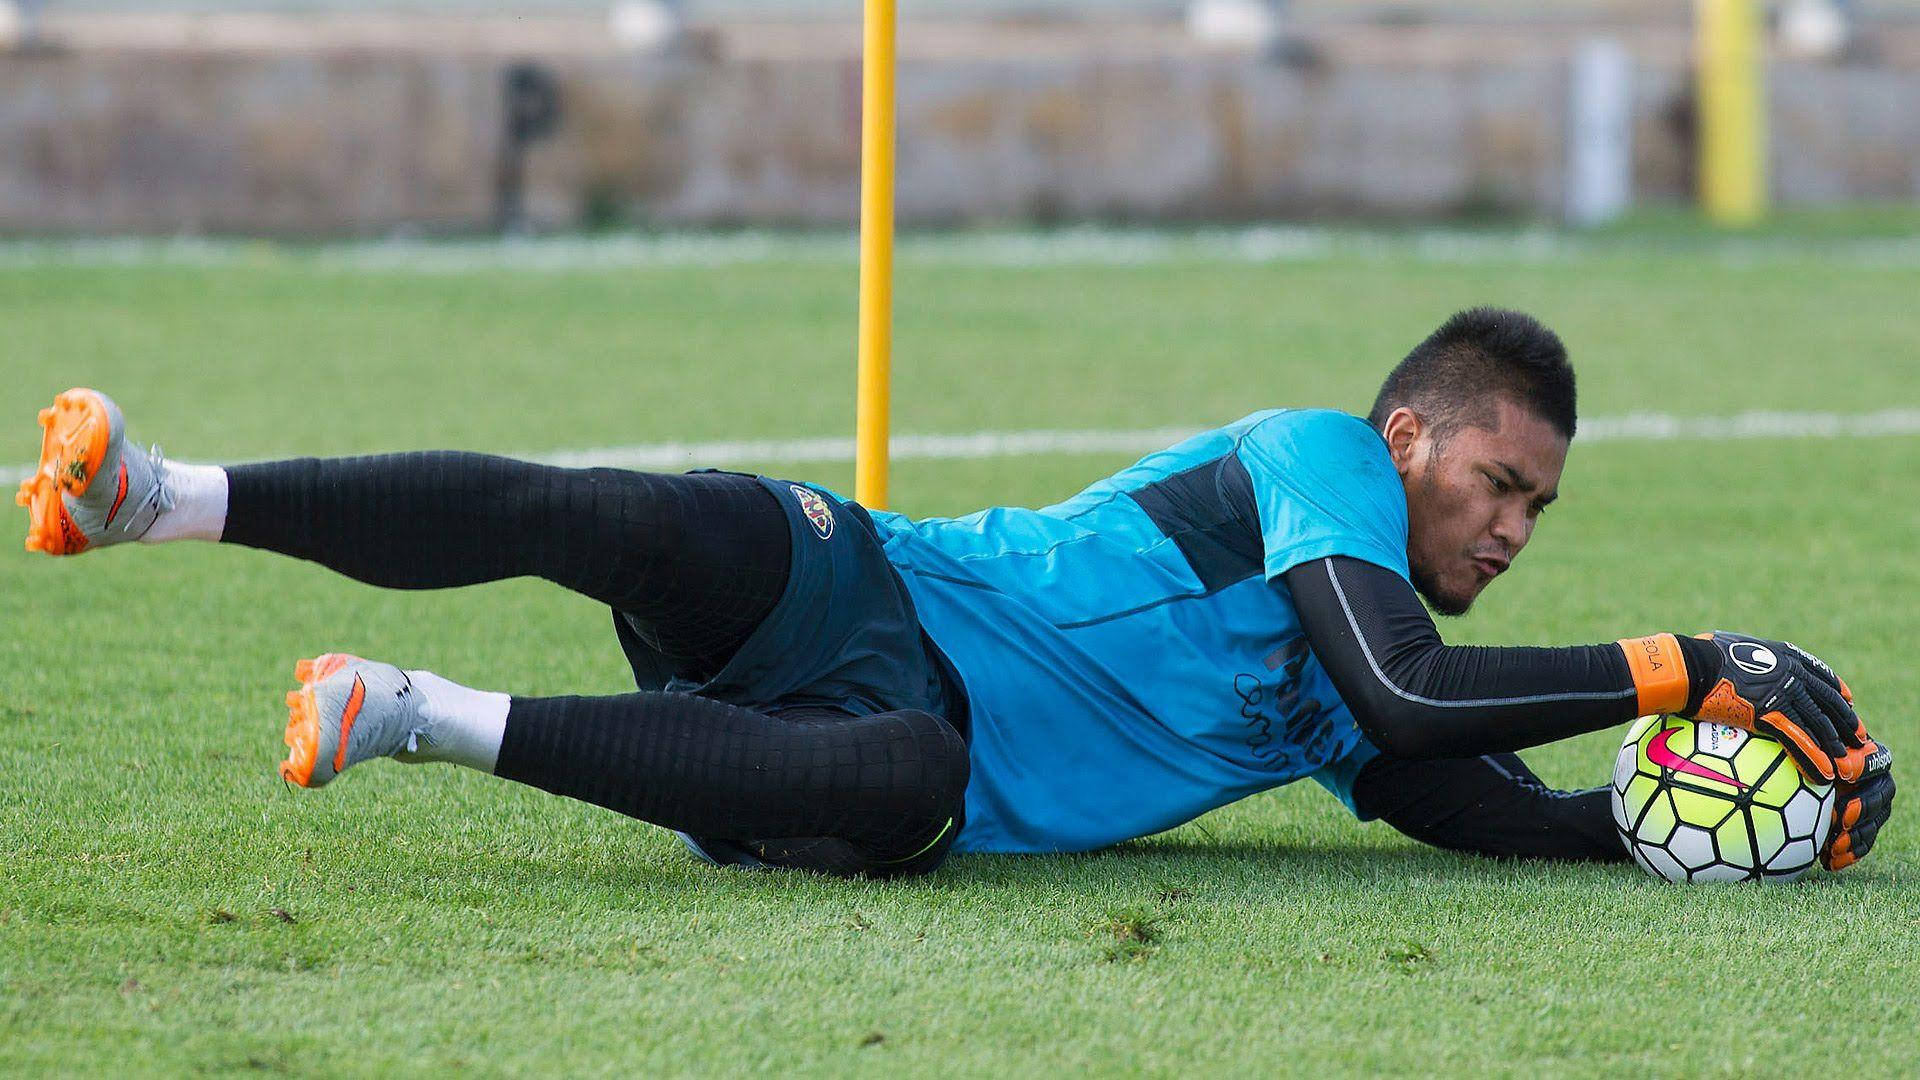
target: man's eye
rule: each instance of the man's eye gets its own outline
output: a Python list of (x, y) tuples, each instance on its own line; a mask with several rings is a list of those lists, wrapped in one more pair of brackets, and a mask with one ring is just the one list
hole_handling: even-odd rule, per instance
[(1486, 474), (1494, 492), (1498, 494), (1504, 494), (1510, 490), (1510, 485), (1504, 481), (1490, 474)]

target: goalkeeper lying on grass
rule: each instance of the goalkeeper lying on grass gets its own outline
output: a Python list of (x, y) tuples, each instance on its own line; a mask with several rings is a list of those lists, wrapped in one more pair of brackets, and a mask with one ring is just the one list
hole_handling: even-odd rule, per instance
[(1793, 645), (1768, 641), (1760, 664), (1750, 637), (1657, 634), (1568, 649), (1445, 646), (1425, 607), (1457, 616), (1519, 555), (1556, 491), (1575, 426), (1575, 382), (1558, 337), (1524, 314), (1482, 308), (1455, 315), (1392, 371), (1366, 420), (1322, 410), (1260, 412), (1157, 453), (1055, 506), (921, 520), (865, 509), (817, 486), (722, 472), (667, 475), (551, 468), (463, 452), (289, 461), (221, 468), (173, 463), (128, 443), (119, 409), (96, 390), (68, 391), (46, 412), (41, 468), (20, 493), (32, 516), (28, 547), (66, 555), (125, 541), (214, 540), (296, 555), (373, 585), (425, 590), (535, 575), (608, 604), (640, 692), (610, 697), (519, 698), (336, 652), (300, 663), (288, 706), (286, 779), (315, 788), (369, 758), (454, 762), (678, 830), (694, 851), (716, 862), (886, 876), (928, 873), (952, 851), (1085, 851), (1160, 831), (1262, 790), (1311, 776), (1355, 811), (1433, 845), (1495, 855), (1624, 860), (1602, 789), (1560, 793), (1541, 784), (1512, 752), (1662, 711), (1718, 721), (1780, 737), (1803, 769), (1841, 785), (1826, 865), (1837, 870), (1866, 855), (1889, 811), (1894, 785), (1838, 677)]

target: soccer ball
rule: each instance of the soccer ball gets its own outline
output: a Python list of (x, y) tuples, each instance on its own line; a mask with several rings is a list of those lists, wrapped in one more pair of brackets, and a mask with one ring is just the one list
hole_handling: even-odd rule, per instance
[(1832, 785), (1805, 779), (1780, 742), (1736, 727), (1669, 716), (1648, 716), (1634, 722), (1618, 755), (1612, 781), (1612, 812), (1621, 839), (1637, 863), (1649, 873), (1673, 882), (1730, 881), (1791, 881), (1811, 868), (1829, 833), (1834, 795)]

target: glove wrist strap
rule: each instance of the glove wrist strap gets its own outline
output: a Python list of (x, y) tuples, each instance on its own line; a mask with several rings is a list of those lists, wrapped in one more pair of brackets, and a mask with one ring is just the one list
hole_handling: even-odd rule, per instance
[(1641, 715), (1676, 713), (1684, 709), (1689, 699), (1690, 679), (1681, 646), (1673, 633), (1659, 634), (1622, 640), (1617, 643), (1625, 655), (1638, 696), (1638, 708)]

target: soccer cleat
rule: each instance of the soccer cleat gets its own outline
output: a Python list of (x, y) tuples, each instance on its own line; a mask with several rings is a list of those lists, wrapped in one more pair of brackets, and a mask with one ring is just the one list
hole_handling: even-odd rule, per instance
[(297, 662), (295, 674), (302, 687), (286, 695), (289, 716), (284, 737), (290, 753), (279, 769), (283, 779), (303, 787), (320, 788), (350, 766), (372, 758), (391, 756), (413, 749), (428, 722), (421, 714), (422, 699), (406, 673), (393, 665), (369, 661), (347, 654), (332, 653)]
[(164, 460), (157, 451), (128, 446), (122, 414), (112, 400), (94, 389), (74, 388), (59, 395), (52, 406), (38, 413), (43, 439), (38, 467), (17, 492), (16, 502), (30, 511), (26, 550), (67, 555), (140, 538), (173, 502), (165, 482)]

